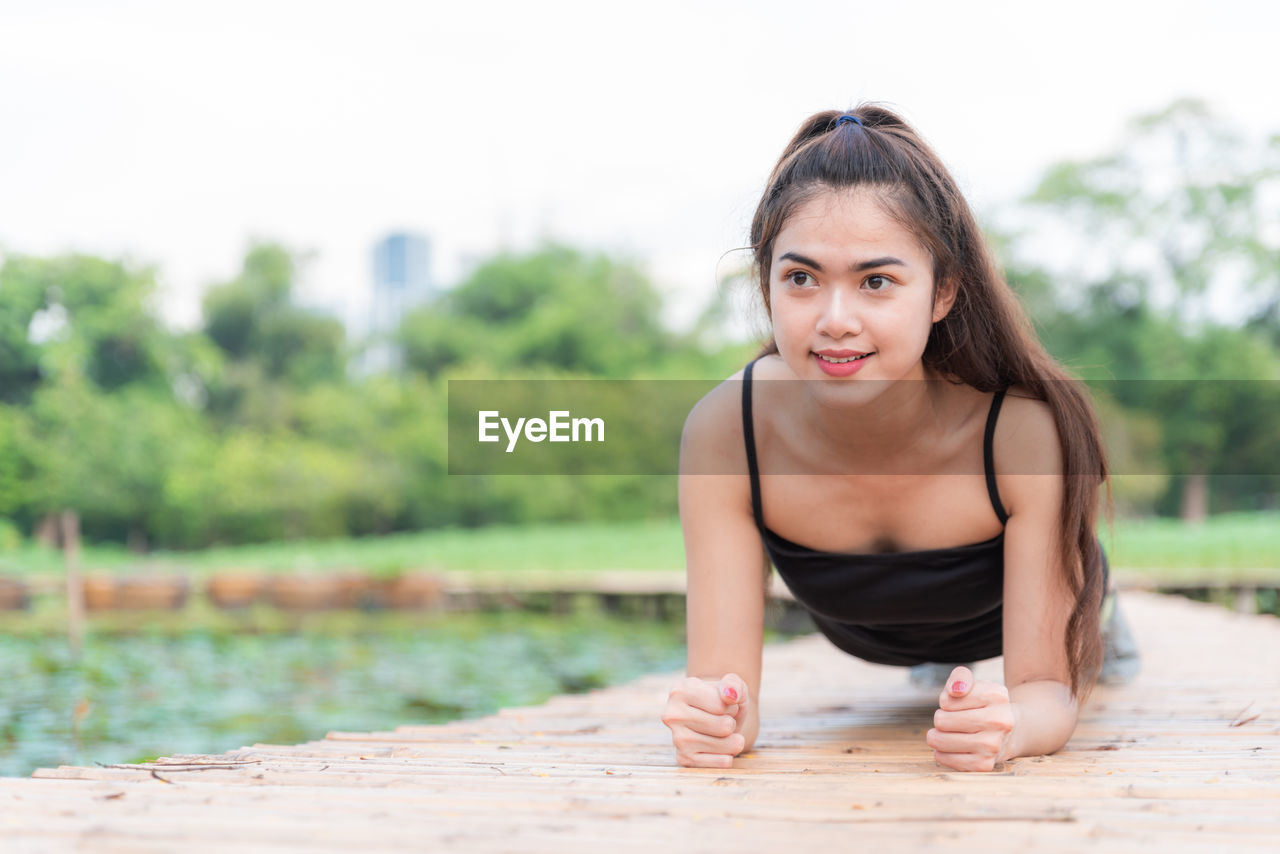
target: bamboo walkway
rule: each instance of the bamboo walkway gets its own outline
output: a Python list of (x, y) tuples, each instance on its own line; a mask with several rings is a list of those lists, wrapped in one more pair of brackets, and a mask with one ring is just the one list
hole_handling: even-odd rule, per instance
[[(1178, 598), (1131, 592), (1121, 598), (1144, 657), (1144, 672), (1131, 686), (1097, 690), (1067, 748), (1050, 757), (1021, 758), (988, 775), (950, 772), (935, 763), (924, 742), (937, 694), (910, 689), (902, 669), (870, 665), (841, 655), (815, 636), (766, 649), (762, 732), (754, 750), (728, 771), (678, 768), (659, 714), (675, 674), (653, 675), (627, 685), (441, 726), (406, 726), (389, 733), (332, 733), (322, 740), (294, 746), (256, 745), (217, 756), (181, 756), (138, 768), (43, 768), (30, 779), (0, 778), (0, 851), (18, 851), (631, 851), (917, 850), (1046, 851), (1275, 851), (1280, 848), (1280, 619), (1239, 614)], [(999, 660), (979, 664), (979, 678), (1000, 678)]]

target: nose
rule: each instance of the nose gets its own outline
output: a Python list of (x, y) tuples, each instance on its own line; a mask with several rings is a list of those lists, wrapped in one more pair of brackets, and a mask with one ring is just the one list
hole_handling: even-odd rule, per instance
[(837, 342), (846, 337), (854, 337), (861, 333), (863, 325), (856, 296), (842, 288), (834, 287), (823, 292), (825, 302), (819, 317), (816, 331)]

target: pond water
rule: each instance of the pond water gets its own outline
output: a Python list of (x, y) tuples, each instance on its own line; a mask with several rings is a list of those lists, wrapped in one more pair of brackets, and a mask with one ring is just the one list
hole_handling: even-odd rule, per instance
[(37, 767), (137, 762), (180, 753), (218, 753), (259, 742), (291, 744), (323, 737), (330, 730), (367, 731), (486, 715), (505, 707), (539, 703), (554, 695), (620, 683), (648, 673), (683, 670), (685, 653), (683, 624), (600, 616), (508, 614), (442, 616), (413, 625), (380, 625), (374, 620), (336, 631), (332, 627), (252, 634), (211, 630), (90, 633), (78, 660), (71, 654), (65, 637), (54, 634), (0, 636), (0, 776), (27, 776)]

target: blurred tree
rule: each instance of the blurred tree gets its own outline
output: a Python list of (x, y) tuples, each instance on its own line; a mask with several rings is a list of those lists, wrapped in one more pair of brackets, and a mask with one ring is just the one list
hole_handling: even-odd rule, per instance
[[(1179, 476), (1168, 481), (1181, 497), (1179, 511), (1185, 519), (1202, 518), (1210, 508), (1209, 476), (1226, 471), (1267, 471), (1275, 466), (1262, 460), (1268, 437), (1275, 436), (1264, 413), (1280, 375), (1277, 285), (1280, 281), (1280, 253), (1269, 212), (1280, 189), (1280, 136), (1258, 147), (1247, 143), (1200, 101), (1186, 99), (1132, 121), (1118, 152), (1086, 161), (1059, 163), (1046, 171), (1024, 209), (1049, 213), (1050, 248), (1059, 253), (1069, 244), (1072, 260), (1059, 275), (1046, 266), (1013, 264), (1010, 280), (1028, 302), (1046, 347), (1081, 377), (1101, 382), (1130, 415), (1145, 413), (1159, 422), (1164, 468)], [(1210, 307), (1231, 299), (1238, 328), (1214, 320)], [(1280, 488), (1280, 479), (1263, 477), (1271, 489)], [(1229, 489), (1245, 488), (1241, 482), (1220, 481)]]
[(153, 300), (156, 287), (153, 270), (84, 255), (73, 254), (49, 258), (9, 256), (0, 272), (0, 398), (22, 407), (8, 418), (3, 483), (5, 511), (34, 527), (43, 520), (45, 529), (66, 508), (80, 513), (86, 535), (144, 543), (148, 515), (159, 500), (167, 449), (174, 444), (175, 420), (180, 418), (168, 367), (175, 354), (174, 341), (156, 317)]
[(16, 516), (25, 506), (27, 491), (25, 485), (30, 480), (26, 469), (28, 463), (24, 454), (24, 438), (29, 432), (25, 410), (0, 403), (0, 518)]
[(1274, 323), (1280, 280), (1280, 251), (1274, 232), (1274, 203), (1280, 188), (1280, 134), (1260, 146), (1250, 145), (1201, 101), (1182, 98), (1163, 110), (1134, 118), (1117, 152), (1089, 160), (1057, 163), (1046, 171), (1027, 203), (1050, 210), (1086, 238), (1079, 246), (1079, 271), (1084, 282), (1117, 289), (1114, 299), (1165, 309), (1185, 326), (1204, 321), (1215, 290), (1255, 303), (1240, 314), (1261, 324)]
[[(1280, 492), (1276, 453), (1280, 443), (1274, 417), (1280, 382), (1280, 351), (1253, 327), (1237, 328), (1210, 321), (1185, 329), (1171, 313), (1157, 311), (1148, 301), (1130, 299), (1137, 287), (1128, 273), (1096, 283), (1074, 309), (1041, 306), (1036, 322), (1041, 341), (1066, 367), (1093, 387), (1096, 396), (1114, 400), (1124, 412), (1114, 419), (1112, 438), (1127, 449), (1112, 467), (1117, 474), (1157, 475), (1136, 483), (1143, 494), (1126, 496), (1129, 507), (1174, 506), (1185, 519), (1203, 518), (1210, 506), (1209, 478), (1214, 474), (1256, 472), (1255, 480), (1218, 480), (1219, 489)], [(1146, 492), (1159, 483), (1181, 496), (1175, 504)], [(1045, 277), (1042, 271), (1014, 270), (1011, 282)], [(1134, 446), (1130, 431), (1136, 429), (1146, 438)], [(1247, 499), (1247, 495), (1224, 496), (1227, 504)], [(1150, 441), (1152, 429), (1159, 438), (1154, 446)]]
[(40, 380), (40, 344), (32, 340), (31, 325), (35, 316), (46, 308), (47, 301), (44, 287), (30, 276), (26, 260), (9, 257), (0, 269), (0, 402), (25, 402)]
[(410, 313), (404, 318), (399, 331), (399, 340), (404, 352), (405, 364), (411, 369), (430, 377), (438, 376), (448, 368), (474, 360), (497, 360), (502, 357), (496, 350), (499, 336), (495, 327), (486, 327), (479, 319), (451, 314), (446, 301), (434, 306), (420, 308)]
[(251, 398), (271, 393), (263, 387), (276, 382), (299, 387), (343, 378), (347, 366), (343, 327), (339, 321), (295, 304), (294, 289), (299, 260), (278, 244), (260, 243), (250, 246), (238, 277), (207, 290), (203, 304), (204, 332), (225, 357), (225, 367), (206, 360), (204, 367), (210, 408), (220, 414), (235, 413)]
[(75, 254), (45, 259), (19, 255), (9, 256), (0, 270), (0, 401), (25, 402), (49, 375), (51, 351), (62, 350), (59, 360), (83, 374), (100, 389), (111, 390), (130, 384), (145, 384), (157, 389), (166, 388), (166, 333), (155, 317), (153, 305), (155, 283), (153, 270)]
[(162, 505), (165, 485), (175, 457), (199, 430), (198, 413), (175, 405), (171, 398), (137, 385), (110, 394), (102, 392), (75, 372), (67, 370), (38, 390), (29, 409), (29, 421), (17, 450), (28, 466), (24, 486), (24, 505), (31, 518), (39, 518), (71, 507), (79, 514), (84, 535), (97, 539), (125, 540), (138, 547), (146, 546), (154, 515)]
[(409, 315), (402, 326), (400, 337), (409, 368), (434, 376), (449, 366), (470, 362), (485, 365), (497, 374), (541, 368), (605, 377), (627, 377), (657, 359), (673, 344), (660, 322), (660, 296), (638, 266), (599, 254), (588, 254), (562, 246), (549, 245), (526, 255), (501, 254), (479, 267), (470, 277), (436, 303)]

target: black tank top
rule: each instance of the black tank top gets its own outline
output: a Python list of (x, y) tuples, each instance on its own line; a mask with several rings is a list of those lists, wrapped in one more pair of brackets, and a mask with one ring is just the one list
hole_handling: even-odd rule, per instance
[[(894, 665), (913, 665), (926, 662), (967, 663), (1002, 655), (1003, 531), (990, 540), (951, 548), (877, 554), (821, 552), (787, 540), (764, 525), (751, 405), (753, 361), (746, 366), (743, 382), (742, 412), (754, 517), (771, 561), (799, 604), (810, 613), (818, 629), (840, 649), (869, 662)], [(997, 492), (992, 450), (995, 425), (1005, 392), (1001, 389), (992, 400), (984, 436), (984, 466), (987, 489), (994, 510), (1003, 525), (1009, 519)], [(1104, 553), (1103, 571), (1108, 572)]]

